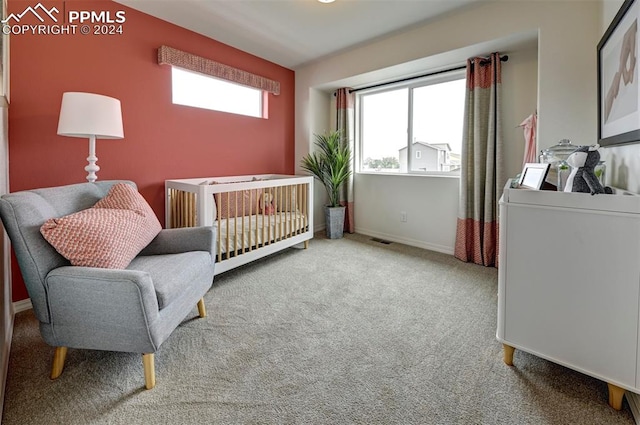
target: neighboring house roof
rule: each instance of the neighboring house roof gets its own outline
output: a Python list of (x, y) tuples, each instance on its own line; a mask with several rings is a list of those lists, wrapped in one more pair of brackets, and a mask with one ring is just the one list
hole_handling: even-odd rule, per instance
[[(450, 145), (447, 143), (434, 143), (430, 144), (425, 142), (416, 141), (411, 145), (420, 145), (426, 147), (424, 148), (428, 148), (436, 150), (445, 150), (450, 152), (451, 150)], [(405, 147), (399, 149), (399, 151), (401, 151), (409, 148), (405, 146)]]
[(438, 148), (442, 150), (451, 151), (451, 147), (450, 147), (449, 143), (431, 143), (430, 145)]

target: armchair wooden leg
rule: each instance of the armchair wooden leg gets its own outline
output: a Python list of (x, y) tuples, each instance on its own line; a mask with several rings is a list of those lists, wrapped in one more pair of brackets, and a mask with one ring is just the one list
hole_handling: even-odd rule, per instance
[(199, 315), (202, 318), (206, 317), (206, 307), (204, 302), (204, 298), (201, 298), (198, 302), (197, 304)]
[(309, 240), (305, 240), (304, 243), (304, 249), (308, 249), (309, 245)]
[(51, 373), (51, 379), (57, 379), (61, 374), (63, 370), (67, 352), (67, 347), (56, 347), (54, 355)]
[(504, 363), (510, 366), (513, 366), (513, 359), (515, 348), (510, 346), (506, 344), (503, 344), (504, 358)]
[(625, 393), (625, 390), (610, 383), (608, 383), (609, 400), (609, 404), (613, 409), (617, 410), (621, 410), (622, 408), (623, 397)]
[(149, 390), (155, 388), (155, 370), (154, 357), (154, 353), (143, 354), (143, 362), (145, 381), (145, 387)]

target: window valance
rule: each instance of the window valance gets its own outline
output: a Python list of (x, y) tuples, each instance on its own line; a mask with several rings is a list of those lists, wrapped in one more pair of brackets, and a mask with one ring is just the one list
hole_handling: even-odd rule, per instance
[(186, 52), (166, 46), (161, 46), (158, 50), (158, 63), (161, 65), (170, 65), (222, 79), (239, 84), (267, 91), (276, 95), (280, 95), (280, 83), (276, 81), (208, 59)]

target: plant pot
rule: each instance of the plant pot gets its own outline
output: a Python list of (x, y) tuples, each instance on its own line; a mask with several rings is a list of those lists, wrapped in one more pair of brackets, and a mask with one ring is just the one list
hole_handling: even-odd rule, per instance
[(333, 207), (325, 206), (325, 211), (326, 233), (327, 238), (332, 239), (338, 239), (343, 237), (344, 222), (345, 216), (345, 211), (346, 207), (342, 206), (338, 207)]

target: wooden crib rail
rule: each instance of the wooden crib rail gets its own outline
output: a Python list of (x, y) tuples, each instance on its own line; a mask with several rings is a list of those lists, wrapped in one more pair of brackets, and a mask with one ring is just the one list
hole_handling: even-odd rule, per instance
[(217, 226), (217, 261), (221, 262), (305, 234), (312, 236), (312, 197), (313, 177), (269, 175), (247, 178), (245, 176), (171, 181), (165, 183), (167, 190), (167, 227), (173, 228), (209, 225)]

